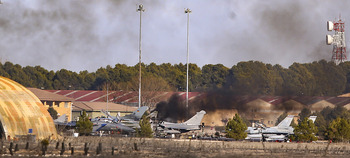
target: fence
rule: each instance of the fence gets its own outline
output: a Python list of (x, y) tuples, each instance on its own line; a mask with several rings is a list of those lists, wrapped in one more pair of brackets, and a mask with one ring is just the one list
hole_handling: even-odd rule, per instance
[(67, 137), (61, 140), (49, 140), (47, 145), (41, 141), (35, 142), (17, 141), (11, 142), (5, 141), (1, 141), (0, 156), (41, 156), (45, 155), (50, 156), (81, 156), (85, 155), (90, 156), (101, 156), (105, 157), (118, 155), (128, 157), (130, 156), (135, 157), (207, 157), (245, 156), (266, 156), (270, 155), (275, 156), (344, 156), (350, 154), (350, 147), (348, 144), (338, 143), (287, 143), (265, 142), (225, 141), (192, 140), (188, 139), (166, 139), (144, 138), (138, 138), (132, 137), (128, 138), (122, 137), (98, 137), (88, 136), (86, 137), (80, 137), (76, 138), (72, 137)]

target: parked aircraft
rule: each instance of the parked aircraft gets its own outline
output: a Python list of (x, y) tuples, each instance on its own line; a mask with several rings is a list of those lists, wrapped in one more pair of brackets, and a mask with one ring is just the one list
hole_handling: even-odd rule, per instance
[(103, 110), (102, 113), (103, 113), (108, 117), (106, 118), (112, 121), (112, 122), (121, 123), (122, 123), (127, 126), (133, 128), (140, 128), (139, 123), (139, 122), (143, 115), (149, 108), (148, 106), (143, 106), (139, 108), (131, 114), (123, 116), (123, 117), (118, 116), (116, 117), (112, 116), (107, 112)]
[[(128, 127), (121, 123), (113, 122), (104, 118), (94, 118), (96, 119), (91, 119), (91, 121), (93, 124), (93, 128), (92, 133), (95, 133), (101, 131), (118, 131), (127, 133), (134, 132), (135, 132), (135, 130), (129, 127)], [(55, 125), (63, 126), (74, 127), (76, 126), (76, 121), (66, 122), (66, 116), (65, 114), (54, 120)]]
[(162, 129), (163, 127), (164, 133), (171, 134), (177, 134), (186, 132), (194, 130), (198, 130), (201, 129), (201, 122), (203, 118), (206, 113), (204, 110), (200, 110), (202, 111), (196, 113), (193, 117), (186, 121), (182, 123), (178, 123), (164, 122), (164, 121), (159, 124), (159, 125)]
[[(245, 131), (248, 133), (247, 140), (258, 141), (262, 141), (260, 140), (267, 141), (284, 141), (288, 139), (288, 136), (294, 134), (294, 128), (291, 126), (290, 125), (293, 120), (294, 116), (295, 115), (288, 115), (285, 119), (280, 122), (277, 126), (271, 127), (264, 127), (260, 126), (258, 127), (247, 127), (249, 128)], [(314, 122), (315, 121), (317, 116), (311, 116), (308, 118)]]
[(118, 131), (126, 133), (135, 132), (135, 130), (129, 127), (128, 127), (121, 123), (110, 122), (100, 121), (94, 121), (93, 124), (93, 128), (92, 133), (98, 132), (101, 131)]
[(76, 121), (67, 122), (66, 119), (66, 114), (63, 114), (63, 115), (54, 120), (54, 124), (56, 125), (63, 126), (67, 126), (71, 127), (76, 126)]

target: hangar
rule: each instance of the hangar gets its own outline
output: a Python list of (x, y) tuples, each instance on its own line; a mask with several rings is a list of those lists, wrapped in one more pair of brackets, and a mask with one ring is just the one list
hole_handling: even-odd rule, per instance
[(5, 139), (12, 138), (16, 138), (25, 136), (30, 135), (34, 135), (38, 139), (42, 139), (50, 137), (54, 139), (57, 138), (57, 134), (55, 126), (51, 117), (41, 102), (33, 93), (23, 86), (16, 82), (7, 78), (0, 76), (0, 136)]

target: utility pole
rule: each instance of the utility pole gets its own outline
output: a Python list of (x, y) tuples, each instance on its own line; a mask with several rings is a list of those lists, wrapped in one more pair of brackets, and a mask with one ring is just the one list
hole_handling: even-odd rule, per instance
[(141, 28), (142, 24), (141, 26), (142, 22), (142, 12), (143, 12), (146, 10), (144, 9), (142, 4), (140, 4), (138, 9), (137, 10), (139, 13), (140, 11), (140, 23), (139, 38), (139, 101), (138, 106), (140, 109), (141, 105), (141, 32), (142, 34), (141, 30), (142, 26)]
[(185, 10), (185, 14), (187, 14), (187, 65), (186, 80), (186, 106), (188, 112), (188, 98), (189, 100), (188, 94), (189, 84), (188, 86), (189, 78), (189, 15), (192, 11), (188, 8), (186, 9)]

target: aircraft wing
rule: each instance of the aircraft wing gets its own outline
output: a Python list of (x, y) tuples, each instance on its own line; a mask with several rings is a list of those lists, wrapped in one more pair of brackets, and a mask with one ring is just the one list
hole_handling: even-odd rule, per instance
[(63, 115), (54, 120), (54, 122), (55, 124), (64, 123), (66, 122), (66, 114), (63, 114)]

